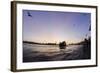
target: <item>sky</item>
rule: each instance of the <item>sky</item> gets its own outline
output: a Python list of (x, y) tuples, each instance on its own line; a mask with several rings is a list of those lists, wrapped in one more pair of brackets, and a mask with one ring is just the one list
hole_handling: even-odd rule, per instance
[(42, 43), (58, 43), (64, 41), (66, 41), (68, 43), (76, 43), (82, 41), (86, 36), (86, 34), (90, 33), (89, 32), (89, 27), (91, 24), (91, 15), (90, 13), (86, 13), (72, 12), (66, 12), (50, 11), (44, 11), (28, 10), (23, 10), (23, 30), (22, 28), (23, 32), (23, 40), (26, 41), (30, 41)]

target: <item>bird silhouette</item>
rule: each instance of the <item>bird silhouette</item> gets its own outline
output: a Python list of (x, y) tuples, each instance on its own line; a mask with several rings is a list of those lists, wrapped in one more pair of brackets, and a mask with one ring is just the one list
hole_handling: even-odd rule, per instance
[(33, 16), (29, 13), (31, 12), (27, 12), (28, 16), (31, 17)]

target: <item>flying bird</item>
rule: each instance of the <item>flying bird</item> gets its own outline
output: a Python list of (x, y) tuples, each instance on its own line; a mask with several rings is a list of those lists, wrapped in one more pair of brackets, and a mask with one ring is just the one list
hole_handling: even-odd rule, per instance
[(31, 12), (27, 12), (28, 16), (31, 17), (33, 16), (29, 13)]

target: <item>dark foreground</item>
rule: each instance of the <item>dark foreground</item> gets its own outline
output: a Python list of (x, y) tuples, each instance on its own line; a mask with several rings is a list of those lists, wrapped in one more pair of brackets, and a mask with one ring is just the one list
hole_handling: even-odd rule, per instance
[(38, 46), (34, 44), (24, 44), (23, 53), (23, 62), (34, 62), (49, 61), (55, 61), (70, 60), (79, 60), (86, 59), (90, 59), (91, 55), (90, 57), (90, 47), (83, 45), (71, 45), (67, 47), (65, 48), (67, 49), (62, 49), (61, 51), (57, 45), (56, 46), (52, 45), (48, 46), (49, 45), (44, 46), (46, 45), (42, 46), (38, 45)]

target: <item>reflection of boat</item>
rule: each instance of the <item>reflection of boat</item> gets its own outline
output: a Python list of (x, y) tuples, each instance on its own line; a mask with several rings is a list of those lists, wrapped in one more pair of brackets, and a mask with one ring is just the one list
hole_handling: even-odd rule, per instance
[(62, 42), (60, 42), (59, 45), (60, 49), (66, 49), (66, 42), (64, 41)]

